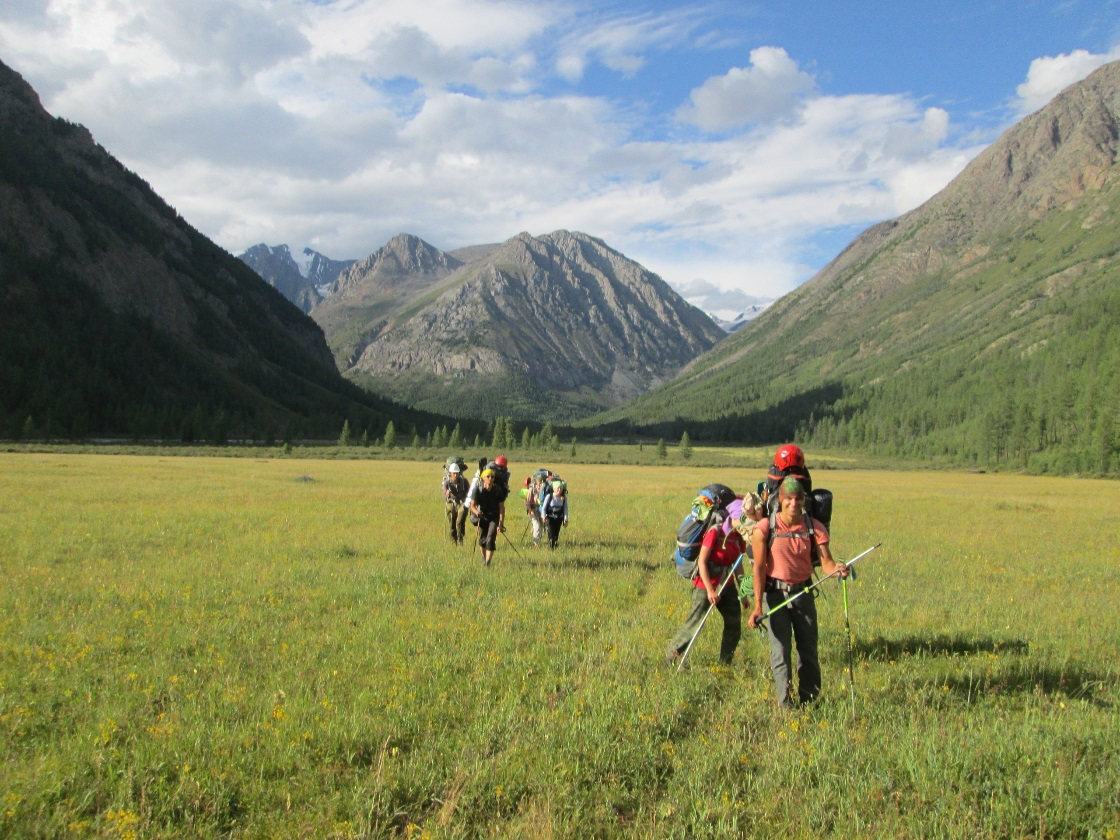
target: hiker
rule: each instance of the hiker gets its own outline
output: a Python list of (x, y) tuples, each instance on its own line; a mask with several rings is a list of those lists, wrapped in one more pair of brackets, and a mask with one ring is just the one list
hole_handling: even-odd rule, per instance
[(539, 548), (544, 531), (544, 525), (540, 509), (540, 504), (543, 500), (545, 481), (552, 476), (549, 472), (546, 476), (539, 471), (526, 479), (526, 513), (529, 518), (533, 544), (534, 548)]
[(468, 511), (466, 503), (468, 488), (468, 483), (462, 475), (460, 465), (453, 463), (448, 466), (447, 476), (443, 479), (442, 486), (444, 494), (446, 513), (450, 528), (450, 536), (452, 541), (457, 544), (463, 544), (465, 533), (465, 524)]
[(496, 486), (494, 470), (487, 468), (480, 473), (480, 484), (475, 490), (470, 505), (472, 521), (477, 521), (479, 540), (479, 544), (482, 549), (485, 565), (490, 565), (496, 546), (498, 533), (504, 531), (505, 502)]
[(542, 519), (547, 527), (549, 547), (553, 550), (557, 544), (561, 528), (568, 525), (568, 502), (566, 492), (566, 483), (557, 479), (550, 484), (540, 505), (540, 514)]
[(719, 659), (722, 664), (730, 664), (741, 637), (741, 619), (743, 602), (749, 605), (748, 594), (741, 583), (743, 578), (742, 563), (735, 573), (735, 580), (728, 583), (722, 592), (717, 594), (720, 584), (746, 549), (746, 544), (738, 529), (739, 523), (736, 519), (727, 533), (723, 532), (721, 519), (709, 525), (703, 536), (693, 579), (690, 609), (684, 624), (670, 642), (666, 654), (666, 662), (673, 667), (677, 664), (699, 627), (711, 605), (715, 605), (724, 620)]
[[(836, 572), (841, 579), (848, 576), (847, 565), (834, 562), (829, 546), (829, 535), (823, 523), (814, 520), (812, 537), (803, 510), (806, 490), (796, 476), (788, 475), (778, 487), (779, 509), (773, 517), (760, 520), (754, 528), (752, 537), (754, 609), (747, 621), (751, 629), (758, 627), (767, 611), (811, 585), (814, 553), (819, 559), (822, 571), (826, 576)], [(800, 704), (814, 702), (821, 690), (821, 675), (818, 654), (818, 629), (815, 602), (811, 592), (769, 615), (767, 628), (770, 646), (770, 661), (779, 706), (784, 709), (792, 708), (792, 645), (796, 644), (797, 694)]]

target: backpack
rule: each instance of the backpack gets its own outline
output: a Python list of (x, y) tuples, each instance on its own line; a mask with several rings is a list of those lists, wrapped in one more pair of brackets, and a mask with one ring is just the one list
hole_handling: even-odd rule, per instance
[(692, 581), (697, 572), (698, 560), (703, 537), (710, 528), (721, 525), (727, 517), (727, 507), (737, 497), (730, 488), (720, 484), (712, 484), (702, 489), (694, 499), (691, 509), (677, 529), (676, 546), (672, 557), (676, 571), (682, 577)]
[[(822, 488), (813, 489), (811, 477), (808, 468), (795, 466), (782, 471), (777, 465), (773, 465), (764, 481), (758, 482), (757, 491), (764, 501), (769, 518), (768, 548), (772, 546), (776, 536), (776, 517), (779, 510), (779, 498), (778, 489), (785, 477), (792, 475), (796, 477), (805, 491), (805, 504), (803, 510), (812, 543), (812, 562), (814, 567), (820, 567), (820, 562), (815, 537), (814, 520), (819, 521), (830, 531), (833, 503), (833, 494), (829, 490)], [(753, 551), (748, 548), (748, 554), (753, 561)]]
[(497, 465), (494, 461), (490, 461), (485, 468), (494, 471), (495, 487), (499, 492), (499, 501), (505, 501), (509, 494), (509, 479), (510, 475), (507, 467)]
[(444, 466), (444, 477), (447, 477), (449, 469), (452, 464), (457, 464), (459, 468), (459, 473), (465, 477), (466, 467), (466, 463), (461, 455), (451, 455), (446, 459)]
[[(556, 476), (552, 476), (552, 481), (544, 486), (540, 504), (540, 511), (542, 516), (551, 519), (559, 518), (564, 512), (567, 501), (567, 484)], [(564, 492), (563, 501), (557, 504), (556, 490), (562, 488)]]

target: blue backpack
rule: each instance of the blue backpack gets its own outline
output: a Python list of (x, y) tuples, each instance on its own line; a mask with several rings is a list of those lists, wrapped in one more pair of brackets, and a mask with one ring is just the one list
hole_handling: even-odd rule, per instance
[(712, 484), (701, 490), (694, 499), (691, 509), (677, 530), (676, 545), (672, 558), (678, 575), (691, 581), (697, 573), (698, 559), (704, 534), (711, 528), (721, 525), (727, 517), (727, 506), (737, 497), (730, 488), (720, 484)]

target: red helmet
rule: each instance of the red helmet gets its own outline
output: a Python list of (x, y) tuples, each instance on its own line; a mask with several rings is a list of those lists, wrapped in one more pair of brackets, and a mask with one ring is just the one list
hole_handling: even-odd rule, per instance
[(500, 455), (495, 458), (495, 465), (502, 467), (506, 467), (508, 463), (507, 459), (504, 455)]
[(793, 444), (787, 444), (780, 447), (776, 452), (774, 462), (777, 467), (783, 471), (795, 466), (804, 468), (805, 464), (804, 453), (799, 447)]
[(531, 477), (526, 477), (524, 481), (524, 487), (529, 487), (531, 483)]

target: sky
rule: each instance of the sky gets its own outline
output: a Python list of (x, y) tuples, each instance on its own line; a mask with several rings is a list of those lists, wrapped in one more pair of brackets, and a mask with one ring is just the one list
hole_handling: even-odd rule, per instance
[(400, 232), (413, 234), (444, 250), (567, 229), (594, 235), (659, 275), (692, 303), (729, 318), (757, 298), (775, 298), (806, 281), (868, 226), (913, 209), (938, 192), (1003, 131), (1103, 64), (1120, 58), (1120, 0), (945, 0), (935, 3), (827, 0), (671, 2), (635, 0), (7, 0), (0, 7), (0, 60), (24, 75), (51, 114), (85, 125), (104, 148), (144, 179), (193, 226), (235, 255), (258, 243), (314, 249), (334, 259), (362, 259)]

